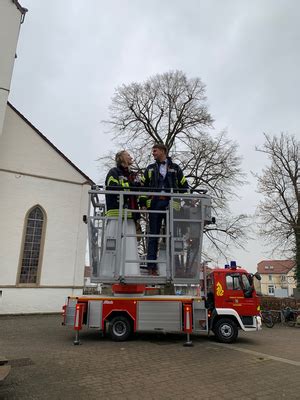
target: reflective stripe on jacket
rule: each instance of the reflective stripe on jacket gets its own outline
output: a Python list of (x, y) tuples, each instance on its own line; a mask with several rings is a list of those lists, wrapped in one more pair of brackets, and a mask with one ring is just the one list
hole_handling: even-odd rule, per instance
[[(107, 190), (115, 190), (122, 191), (120, 190), (129, 191), (130, 189), (130, 184), (129, 179), (130, 173), (120, 166), (111, 169), (108, 173), (106, 177), (105, 184)], [(107, 209), (106, 216), (113, 217), (119, 217), (119, 195), (109, 194), (105, 194), (106, 202), (106, 207)], [(124, 201), (123, 208), (129, 208), (129, 196), (124, 196)], [(132, 214), (129, 210), (127, 213), (127, 218), (132, 218)], [(123, 215), (124, 217), (124, 210)]]

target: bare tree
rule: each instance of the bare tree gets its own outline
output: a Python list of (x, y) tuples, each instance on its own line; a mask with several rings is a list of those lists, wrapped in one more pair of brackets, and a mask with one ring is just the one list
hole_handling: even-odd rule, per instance
[(153, 142), (164, 143), (171, 149), (174, 144), (175, 140), (193, 136), (200, 132), (204, 126), (211, 126), (213, 121), (207, 110), (205, 92), (205, 86), (199, 78), (192, 79), (188, 79), (183, 72), (178, 71), (158, 74), (150, 78), (143, 83), (134, 83), (117, 88), (113, 97), (110, 109), (111, 119), (107, 123), (111, 124), (115, 133), (115, 137), (119, 140), (125, 140), (127, 145), (138, 142), (145, 146), (145, 143)]
[(227, 138), (224, 131), (216, 137), (213, 137), (207, 133), (203, 133), (196, 138), (192, 137), (185, 140), (185, 150), (177, 151), (177, 157), (180, 161), (191, 188), (195, 189), (202, 186), (208, 189), (213, 199), (214, 205), (216, 209), (223, 209), (227, 207), (229, 197), (236, 197), (234, 189), (237, 185), (244, 183), (244, 175), (241, 170), (241, 157), (237, 156), (238, 145)]
[[(217, 225), (208, 227), (207, 238), (213, 242), (217, 250), (223, 253), (233, 242), (241, 246), (246, 237), (247, 215), (232, 216), (228, 208), (228, 199), (235, 196), (234, 186), (244, 183), (244, 177), (241, 170), (241, 159), (237, 153), (237, 144), (228, 139), (224, 132), (214, 137), (208, 133), (208, 129), (212, 127), (213, 120), (207, 109), (205, 93), (205, 86), (199, 78), (188, 79), (184, 73), (180, 71), (170, 72), (156, 75), (141, 83), (134, 83), (117, 88), (113, 97), (110, 109), (110, 119), (105, 121), (114, 133), (114, 140), (120, 148), (125, 148), (134, 155), (136, 171), (142, 171), (150, 161), (151, 155), (151, 148), (154, 142), (166, 144), (170, 150), (170, 155), (175, 156), (176, 160), (181, 166), (187, 178), (192, 189), (201, 188), (208, 189), (212, 197), (215, 214), (219, 219)], [(111, 165), (112, 154), (98, 159), (107, 167)]]
[(300, 288), (300, 172), (299, 168), (300, 152), (300, 142), (292, 135), (282, 133), (280, 137), (265, 135), (265, 142), (262, 148), (257, 148), (256, 150), (266, 154), (271, 163), (271, 165), (264, 169), (261, 176), (257, 176), (259, 192), (263, 194), (265, 198), (259, 205), (259, 209), (258, 213), (262, 220), (260, 227), (260, 233), (274, 244), (274, 249), (280, 249), (296, 260), (296, 273), (297, 287)]

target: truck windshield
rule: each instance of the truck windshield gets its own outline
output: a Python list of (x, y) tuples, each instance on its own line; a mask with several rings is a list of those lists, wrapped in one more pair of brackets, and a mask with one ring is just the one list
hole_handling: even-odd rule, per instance
[(230, 274), (226, 275), (226, 285), (227, 289), (232, 290), (242, 290), (242, 289), (246, 291), (250, 289), (251, 289), (251, 285), (246, 274), (240, 274), (236, 273), (234, 274)]

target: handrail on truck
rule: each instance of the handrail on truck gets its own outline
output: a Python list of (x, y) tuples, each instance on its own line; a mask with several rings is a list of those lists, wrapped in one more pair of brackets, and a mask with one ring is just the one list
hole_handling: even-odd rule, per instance
[[(93, 272), (91, 282), (110, 284), (120, 283), (135, 284), (165, 284), (170, 283), (195, 284), (199, 283), (202, 263), (201, 258), (204, 226), (212, 222), (211, 213), (211, 197), (204, 192), (194, 193), (163, 192), (163, 196), (169, 199), (169, 205), (166, 210), (159, 211), (150, 209), (144, 210), (133, 210), (123, 206), (129, 196), (145, 196), (152, 198), (160, 194), (157, 190), (144, 188), (137, 190), (133, 189), (129, 191), (121, 190), (107, 190), (101, 186), (95, 186), (89, 193), (89, 207), (86, 221), (88, 225), (90, 262)], [(159, 276), (148, 276), (147, 270), (147, 246), (149, 237), (156, 237), (159, 243), (157, 259), (150, 262), (158, 264)], [(164, 222), (163, 230), (157, 235), (149, 234), (149, 216), (153, 213), (160, 213), (164, 215)], [(118, 196), (119, 204), (118, 216), (112, 217), (107, 215), (105, 198), (108, 194)], [(133, 221), (131, 215), (141, 214), (139, 231), (133, 230)]]

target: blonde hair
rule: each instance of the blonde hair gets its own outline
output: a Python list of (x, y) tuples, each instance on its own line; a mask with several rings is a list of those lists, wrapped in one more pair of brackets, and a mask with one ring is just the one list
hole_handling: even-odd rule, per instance
[(122, 150), (120, 151), (115, 155), (115, 159), (117, 166), (123, 165), (122, 164), (124, 160), (124, 156), (123, 158), (124, 153), (126, 153), (126, 150)]

